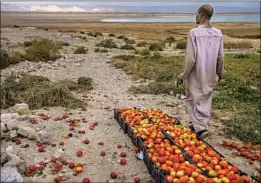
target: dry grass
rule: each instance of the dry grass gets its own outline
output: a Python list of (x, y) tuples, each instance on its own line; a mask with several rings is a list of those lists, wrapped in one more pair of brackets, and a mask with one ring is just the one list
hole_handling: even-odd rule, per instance
[(225, 41), (224, 45), (224, 48), (227, 49), (248, 49), (253, 47), (251, 42), (242, 41), (240, 42), (228, 42), (226, 43)]
[[(16, 81), (17, 78), (10, 76), (5, 81), (1, 86), (1, 108), (7, 108), (12, 106), (17, 103), (21, 103), (24, 102), (28, 104), (31, 109), (35, 109), (40, 108), (45, 106), (54, 107), (60, 106), (63, 107), (74, 108), (79, 107), (85, 104), (84, 102), (74, 97), (69, 88), (73, 88), (73, 82), (64, 82), (66, 81), (54, 83), (50, 82), (48, 78), (37, 76), (26, 75), (18, 81)], [(76, 89), (78, 87), (75, 83)]]

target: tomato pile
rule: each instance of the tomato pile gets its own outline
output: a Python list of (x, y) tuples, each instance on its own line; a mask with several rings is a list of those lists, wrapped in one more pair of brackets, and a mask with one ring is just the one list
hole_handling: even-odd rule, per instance
[[(165, 113), (158, 109), (145, 109), (121, 108), (117, 110), (131, 129), (132, 128), (137, 137), (142, 139), (148, 155), (158, 168), (165, 173), (165, 180), (167, 183), (178, 182), (182, 183), (189, 182), (195, 182), (199, 183), (203, 182), (212, 183), (246, 183), (250, 182), (250, 177), (241, 173), (237, 167), (231, 164), (210, 146), (197, 138), (195, 133), (188, 128), (178, 124), (180, 123), (175, 119), (170, 117)], [(169, 138), (174, 140), (172, 142), (166, 138), (162, 131), (165, 131)]]

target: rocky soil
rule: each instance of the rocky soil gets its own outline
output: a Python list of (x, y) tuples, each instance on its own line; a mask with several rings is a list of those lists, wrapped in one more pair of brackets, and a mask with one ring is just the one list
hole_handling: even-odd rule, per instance
[[(132, 182), (134, 177), (139, 176), (143, 182), (153, 181), (148, 172), (142, 160), (137, 159), (133, 150), (133, 145), (128, 136), (124, 134), (119, 125), (113, 118), (113, 108), (122, 107), (135, 107), (158, 108), (169, 114), (178, 118), (184, 126), (189, 122), (189, 118), (187, 114), (183, 97), (167, 95), (152, 95), (144, 94), (134, 95), (128, 92), (128, 88), (132, 85), (136, 83), (127, 75), (121, 70), (116, 69), (108, 63), (113, 55), (128, 53), (128, 51), (116, 49), (112, 49), (107, 53), (94, 53), (95, 44), (104, 38), (96, 38), (85, 35), (82, 35), (87, 37), (87, 41), (76, 37), (81, 35), (80, 33), (61, 33), (54, 30), (48, 31), (32, 28), (24, 28), (20, 29), (10, 28), (2, 28), (2, 46), (11, 49), (19, 49), (24, 41), (28, 41), (37, 38), (47, 38), (58, 41), (64, 41), (70, 43), (70, 46), (62, 48), (62, 57), (54, 62), (41, 63), (23, 62), (9, 67), (1, 71), (2, 76), (1, 80), (11, 73), (18, 73), (23, 72), (47, 77), (53, 81), (64, 79), (76, 80), (79, 76), (87, 76), (93, 78), (95, 85), (94, 90), (87, 93), (79, 94), (75, 94), (80, 98), (86, 100), (88, 104), (86, 112), (81, 109), (71, 110), (63, 108), (55, 107), (30, 111), (28, 115), (20, 117), (15, 123), (19, 127), (29, 126), (34, 129), (38, 133), (42, 130), (48, 134), (49, 145), (46, 145), (45, 152), (38, 152), (38, 148), (36, 144), (36, 140), (30, 140), (27, 138), (21, 138), (21, 144), (17, 145), (13, 142), (9, 140), (10, 135), (1, 141), (2, 156), (7, 146), (12, 146), (14, 154), (18, 155), (27, 165), (32, 164), (38, 164), (41, 160), (45, 161), (49, 161), (52, 156), (62, 151), (65, 160), (84, 164), (83, 172), (76, 176), (68, 166), (65, 166), (60, 174), (64, 176), (66, 182), (81, 182), (84, 177), (89, 177), (92, 182), (114, 182), (112, 181)], [(211, 121), (210, 131), (212, 132), (207, 141), (226, 156), (233, 163), (237, 165), (244, 171), (250, 174), (254, 173), (255, 165), (247, 166), (248, 160), (238, 157), (233, 157), (230, 151), (219, 145), (226, 139), (223, 133), (223, 127), (221, 123), (217, 121)], [(54, 121), (54, 118), (62, 115), (65, 113), (71, 113), (70, 118), (86, 118), (87, 123), (80, 122), (77, 129), (86, 130), (86, 134), (80, 134), (75, 131), (69, 131), (68, 125), (65, 120)], [(25, 182), (52, 182), (55, 176), (49, 167), (45, 167), (42, 175), (35, 175), (31, 177), (23, 177)], [(73, 49), (80, 45), (85, 46), (89, 49), (88, 54), (73, 54)], [(124, 166), (119, 163), (120, 158), (119, 154), (123, 151), (127, 153), (127, 164)], [(44, 113), (51, 117), (49, 120), (42, 120), (37, 114)], [(118, 176), (117, 180), (112, 180), (108, 174), (112, 171), (116, 172)], [(93, 131), (89, 129), (89, 124), (99, 122)], [(80, 149), (84, 152), (82, 157), (76, 157), (76, 151)], [(36, 118), (37, 124), (31, 124), (30, 118)], [(124, 44), (122, 40), (114, 39), (118, 45)], [(86, 138), (91, 142), (87, 145), (81, 142)], [(106, 157), (100, 156), (100, 151), (106, 151)], [(104, 146), (98, 145), (97, 142), (104, 142)], [(122, 148), (117, 148), (117, 144), (122, 144)], [(59, 144), (62, 139), (66, 145)], [(68, 133), (73, 133), (72, 137), (68, 137)], [(2, 110), (1, 113), (7, 113), (7, 110)]]

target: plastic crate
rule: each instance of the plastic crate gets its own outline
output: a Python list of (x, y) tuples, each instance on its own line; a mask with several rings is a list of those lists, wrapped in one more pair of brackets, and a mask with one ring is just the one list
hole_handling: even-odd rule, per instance
[(136, 147), (137, 145), (137, 137), (132, 128), (130, 127), (132, 126), (127, 125), (127, 132), (128, 136), (132, 139), (131, 140)]
[(159, 175), (158, 180), (157, 178), (156, 183), (167, 183), (167, 181), (166, 181), (164, 173), (160, 172)]
[(117, 122), (118, 120), (118, 118), (119, 114), (118, 109), (114, 108), (114, 118)]
[(137, 145), (139, 149), (143, 152), (144, 156), (147, 155), (147, 151), (145, 145), (143, 143), (142, 139), (139, 137), (137, 137)]
[(128, 126), (125, 122), (124, 117), (123, 119), (120, 115), (119, 117), (119, 123), (124, 133), (127, 133), (127, 130)]

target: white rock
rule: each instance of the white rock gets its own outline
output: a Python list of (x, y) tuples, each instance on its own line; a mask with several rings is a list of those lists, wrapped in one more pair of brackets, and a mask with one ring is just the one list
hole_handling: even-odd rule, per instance
[(20, 136), (26, 137), (31, 140), (34, 140), (36, 136), (36, 129), (32, 127), (28, 126), (20, 126), (17, 131), (17, 134), (22, 135)]
[(8, 113), (4, 113), (6, 114), (1, 114), (1, 123), (7, 123), (12, 120), (12, 114)]
[(17, 119), (13, 119), (9, 121), (6, 125), (6, 126), (9, 131), (14, 130), (18, 130), (19, 126), (19, 121), (15, 120)]
[(57, 159), (62, 161), (63, 159), (64, 161), (64, 157), (65, 153), (62, 149), (56, 149), (58, 150), (54, 153), (54, 157)]
[(40, 143), (45, 143), (50, 142), (51, 137), (50, 133), (42, 130), (41, 130), (37, 132), (35, 138), (36, 141)]
[(12, 146), (8, 146), (6, 149), (6, 152), (5, 150), (8, 160), (8, 162), (4, 164), (4, 167), (15, 167), (19, 165), (22, 161), (21, 160), (14, 152)]
[(1, 182), (13, 182), (20, 183), (20, 182), (22, 183), (23, 181), (23, 179), (21, 175), (18, 171), (17, 168), (13, 167), (2, 167), (1, 170)]
[(28, 114), (29, 114), (30, 111), (29, 108), (28, 104), (22, 103), (20, 104), (16, 104), (13, 108), (15, 111), (16, 112), (21, 115)]
[(12, 113), (11, 116), (12, 114), (12, 119), (15, 119), (19, 121), (21, 120), (21, 116), (17, 113)]
[(187, 97), (185, 95), (181, 94), (181, 98), (180, 96), (181, 100), (183, 100)]
[(16, 130), (12, 130), (14, 131), (10, 131), (9, 134), (9, 138), (12, 139), (17, 137), (17, 133)]
[(222, 122), (228, 122), (232, 120), (230, 117), (222, 117), (220, 118)]
[(7, 131), (7, 129), (5, 125), (6, 124), (1, 122), (1, 133), (3, 133)]

